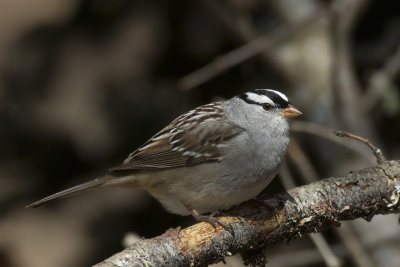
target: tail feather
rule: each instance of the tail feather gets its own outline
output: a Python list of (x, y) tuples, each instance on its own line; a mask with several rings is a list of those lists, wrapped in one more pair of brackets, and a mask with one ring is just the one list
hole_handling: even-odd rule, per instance
[(103, 176), (87, 182), (59, 192), (49, 196), (30, 204), (25, 207), (30, 208), (35, 208), (42, 205), (55, 200), (72, 195), (73, 194), (89, 189), (100, 186), (109, 181), (110, 177), (108, 176)]

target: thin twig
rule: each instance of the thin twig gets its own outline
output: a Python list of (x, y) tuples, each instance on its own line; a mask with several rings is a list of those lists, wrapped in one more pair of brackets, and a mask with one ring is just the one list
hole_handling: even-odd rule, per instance
[[(308, 235), (320, 253), (325, 263), (328, 267), (332, 267), (343, 266), (340, 260), (335, 254), (332, 250), (322, 233), (316, 233), (314, 234), (308, 234)], [(280, 170), (280, 177), (286, 191), (296, 187), (294, 179), (288, 167), (286, 162), (284, 162)]]
[(293, 161), (300, 172), (305, 183), (310, 183), (315, 182), (319, 180), (319, 177), (317, 172), (313, 166), (311, 162), (294, 138), (291, 138), (291, 142), (288, 150), (288, 154), (291, 160)]
[(247, 42), (251, 40), (256, 38), (259, 34), (258, 30), (254, 27), (252, 22), (249, 19), (247, 15), (243, 15), (236, 12), (230, 7), (229, 3), (223, 1), (207, 0), (200, 0), (199, 3), (204, 5), (207, 9), (213, 13), (216, 19), (220, 20), (221, 23), (242, 42)]
[(375, 163), (375, 158), (366, 153), (359, 145), (352, 143), (346, 142), (341, 139), (339, 139), (332, 135), (333, 129), (327, 127), (322, 125), (311, 122), (297, 120), (292, 122), (291, 129), (295, 132), (299, 132), (306, 133), (321, 137), (328, 140), (347, 148), (348, 149), (357, 153), (363, 157), (371, 163)]
[[(310, 248), (304, 249), (296, 249), (295, 251), (283, 252), (276, 255), (270, 256), (268, 259), (268, 265), (265, 267), (280, 267), (284, 266), (287, 267), (310, 266), (320, 266), (320, 264), (323, 260), (321, 255), (319, 251), (315, 248)], [(347, 252), (342, 245), (333, 245), (333, 250), (338, 257), (344, 258), (347, 256)]]
[(285, 190), (289, 190), (296, 187), (296, 182), (295, 184), (294, 179), (291, 172), (290, 173), (289, 167), (286, 161), (282, 163), (282, 165), (279, 172), (279, 177), (282, 183)]
[[(244, 44), (248, 43), (258, 38), (263, 35), (254, 25), (253, 21), (249, 18), (248, 14), (242, 14), (239, 12), (235, 11), (230, 8), (230, 4), (224, 1), (206, 0), (198, 1), (204, 4), (214, 15), (216, 19), (220, 20), (223, 25)], [(262, 51), (259, 55), (260, 62), (267, 66), (272, 66), (278, 72), (285, 76), (289, 75), (285, 67), (280, 61), (276, 60), (273, 54), (274, 49), (267, 49)]]
[(375, 265), (373, 261), (365, 248), (365, 244), (362, 244), (353, 228), (354, 222), (343, 222), (342, 227), (333, 229), (336, 234), (338, 235), (344, 246), (347, 251), (349, 251), (349, 256), (351, 256), (355, 264), (360, 267), (374, 267)]
[(359, 82), (355, 74), (350, 43), (351, 33), (355, 22), (370, 0), (336, 0), (332, 6), (331, 19), (331, 30), (332, 50), (333, 54), (332, 59), (332, 91), (335, 97), (335, 111), (343, 124), (353, 132), (363, 132), (371, 136), (374, 141), (378, 138), (375, 130), (372, 126), (369, 119), (362, 111), (360, 100), (361, 98), (361, 90)]
[(339, 258), (335, 255), (322, 233), (317, 233), (313, 234), (309, 234), (309, 236), (321, 254), (325, 262), (328, 267), (335, 267), (342, 266), (342, 264)]
[(366, 144), (373, 152), (377, 160), (377, 163), (380, 164), (384, 162), (386, 160), (381, 150), (380, 149), (375, 147), (368, 139), (349, 133), (345, 131), (336, 130), (332, 132), (337, 136), (342, 137), (346, 137), (355, 139)]
[(307, 19), (300, 23), (293, 25), (285, 25), (278, 28), (272, 32), (257, 38), (236, 49), (218, 57), (208, 64), (197, 70), (185, 76), (178, 81), (178, 86), (181, 90), (186, 91), (198, 86), (217, 76), (221, 73), (260, 53), (271, 49), (288, 38), (292, 38), (301, 33), (311, 25), (317, 19), (321, 17), (323, 12), (316, 12), (317, 15)]
[[(372, 259), (371, 260), (360, 241), (358, 240), (356, 235), (350, 227), (349, 225), (343, 224), (341, 229), (334, 228), (334, 230), (343, 244), (346, 249), (348, 249), (349, 254), (356, 266), (363, 267), (370, 267), (374, 266)], [(318, 175), (310, 160), (301, 148), (293, 138), (291, 142), (291, 146), (289, 149), (289, 155), (296, 165), (301, 174), (301, 176), (306, 183), (314, 182), (318, 180)], [(343, 228), (346, 234), (341, 233)]]

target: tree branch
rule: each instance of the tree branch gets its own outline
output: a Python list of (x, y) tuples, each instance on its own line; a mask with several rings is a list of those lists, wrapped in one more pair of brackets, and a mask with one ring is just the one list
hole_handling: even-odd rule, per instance
[(353, 220), (357, 218), (363, 218), (369, 221), (376, 214), (398, 213), (400, 209), (399, 203), (400, 189), (400, 161), (386, 161), (374, 167), (351, 172), (344, 176), (329, 178), (279, 194), (261, 199), (246, 202), (230, 210), (221, 220), (232, 225), (235, 235), (233, 236), (220, 227), (215, 231), (209, 224), (199, 223), (181, 230), (173, 229), (158, 237), (140, 241), (100, 263), (96, 267), (127, 266), (203, 266), (220, 261), (226, 256), (230, 256), (237, 253), (250, 256), (252, 251), (258, 252), (271, 244), (298, 237), (305, 233), (311, 233), (321, 231), (333, 225), (337, 226), (341, 220)]

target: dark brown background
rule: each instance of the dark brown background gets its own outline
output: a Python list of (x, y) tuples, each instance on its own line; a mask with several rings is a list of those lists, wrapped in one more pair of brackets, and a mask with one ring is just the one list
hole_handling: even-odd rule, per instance
[[(134, 235), (147, 238), (161, 234), (170, 227), (185, 226), (193, 223), (193, 219), (167, 214), (157, 202), (141, 191), (121, 189), (91, 192), (32, 210), (24, 209), (26, 204), (60, 190), (92, 178), (120, 162), (134, 149), (179, 114), (199, 105), (218, 99), (228, 98), (247, 90), (257, 88), (276, 88), (287, 94), (295, 106), (305, 113), (301, 120), (350, 131), (370, 139), (383, 150), (388, 158), (400, 158), (400, 96), (398, 70), (386, 80), (385, 71), (391, 59), (400, 53), (400, 2), (392, 0), (382, 1), (361, 1), (359, 14), (351, 24), (348, 37), (344, 42), (349, 54), (345, 53), (335, 33), (348, 15), (335, 17), (331, 12), (345, 5), (347, 1), (269, 1), (253, 0), (199, 1), (57, 0), (1, 0), (0, 6), (0, 266), (89, 266), (123, 249), (123, 241)], [(313, 135), (294, 132), (294, 137), (311, 160), (320, 178), (371, 165), (372, 154), (358, 143), (366, 158), (339, 145)], [(350, 226), (376, 266), (395, 266), (400, 260), (400, 231), (395, 216), (379, 216), (370, 223), (355, 221)], [(262, 53), (243, 61), (194, 88), (186, 88), (182, 78), (261, 35), (275, 42)], [(267, 251), (270, 266), (324, 266), (324, 262), (309, 237)], [(345, 266), (355, 265), (335, 234), (328, 231), (324, 235)], [(289, 160), (288, 164), (297, 184), (303, 183), (295, 160)], [(268, 188), (269, 194), (284, 190), (278, 178)], [(337, 61), (344, 53), (351, 68), (347, 69)], [(368, 94), (371, 87), (382, 90), (375, 96)], [(310, 18), (309, 25), (288, 31)], [(240, 266), (240, 260), (230, 259), (229, 266)], [(365, 107), (370, 99), (375, 104)]]

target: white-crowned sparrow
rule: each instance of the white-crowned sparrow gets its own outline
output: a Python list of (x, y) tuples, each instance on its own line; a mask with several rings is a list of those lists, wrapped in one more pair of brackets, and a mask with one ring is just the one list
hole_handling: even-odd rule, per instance
[(276, 174), (285, 156), (289, 142), (289, 125), (288, 118), (296, 117), (301, 114), (289, 101), (283, 93), (267, 89), (257, 89), (225, 101), (212, 103), (198, 107), (178, 117), (133, 153), (119, 166), (110, 169), (108, 173), (98, 178), (52, 195), (29, 205), (29, 207), (35, 207), (56, 199), (81, 191), (96, 187), (125, 186), (144, 189), (161, 202), (164, 207), (172, 213), (183, 215), (192, 214), (197, 220), (205, 220), (206, 217), (199, 214), (226, 209), (257, 196), (270, 182)]

